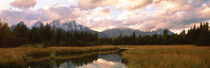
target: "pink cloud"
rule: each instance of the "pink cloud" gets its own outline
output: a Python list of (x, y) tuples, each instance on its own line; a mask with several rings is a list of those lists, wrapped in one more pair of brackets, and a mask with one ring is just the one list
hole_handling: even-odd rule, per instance
[(36, 0), (15, 0), (11, 3), (10, 3), (12, 6), (20, 8), (27, 8), (34, 7), (36, 4)]
[(140, 9), (152, 3), (154, 1), (152, 0), (119, 0), (117, 4), (116, 5), (117, 8), (124, 10), (133, 10)]
[(99, 7), (103, 7), (112, 5), (118, 2), (116, 1), (118, 0), (77, 0), (78, 2), (78, 6), (83, 9), (89, 10)]
[[(205, 3), (204, 4), (200, 3), (204, 0), (196, 1), (189, 2), (184, 0), (164, 0), (162, 1), (157, 1), (144, 7), (145, 8), (151, 7), (154, 8), (153, 12), (141, 12), (142, 10), (127, 11), (121, 16), (126, 19), (123, 19), (123, 25), (126, 26), (131, 27), (129, 28), (134, 28), (146, 31), (150, 30), (154, 30), (160, 28), (178, 29), (188, 28), (189, 27), (188, 25), (194, 24), (202, 21), (206, 21), (210, 19), (210, 15), (206, 12), (209, 12), (209, 7), (205, 7), (201, 5), (205, 5)], [(205, 2), (207, 1), (203, 1)]]
[[(112, 2), (113, 0), (77, 0), (78, 6), (65, 6), (53, 5), (45, 9), (41, 8), (33, 10), (30, 9), (26, 10), (19, 11), (13, 10), (1, 10), (0, 13), (0, 17), (3, 18), (8, 19), (9, 24), (15, 24), (19, 22), (20, 21), (24, 21), (30, 25), (35, 22), (38, 21), (43, 21), (47, 22), (58, 19), (62, 21), (71, 20), (75, 20), (80, 24), (90, 27), (90, 28), (98, 31), (102, 31), (106, 29), (120, 27), (128, 27), (146, 31), (154, 30), (160, 28), (167, 28), (175, 30), (181, 29), (190, 27), (189, 26), (189, 25), (198, 23), (198, 22), (210, 20), (210, 16), (209, 1), (205, 0), (195, 0), (197, 1), (191, 0), (116, 0)], [(22, 8), (29, 8), (35, 5), (32, 5), (30, 7), (22, 7), (24, 6), (29, 6), (27, 5), (22, 5), (21, 4)], [(17, 2), (21, 0), (16, 0), (11, 3), (11, 4)], [(115, 12), (116, 10), (121, 12), (119, 13)], [(24, 2), (19, 2), (21, 3), (25, 2), (23, 1)], [(117, 15), (115, 16), (112, 15)]]
[(89, 10), (99, 7), (114, 6), (115, 6), (119, 9), (128, 10), (133, 10), (141, 8), (146, 6), (147, 5), (152, 3), (154, 1), (152, 0), (78, 0), (78, 6), (83, 9)]
[(80, 9), (76, 7), (72, 7), (56, 6), (52, 6), (47, 9), (42, 9), (42, 8), (35, 10), (37, 11), (31, 10), (25, 10), (21, 11), (13, 10), (4, 10), (0, 11), (0, 18), (6, 19), (7, 20), (9, 24), (16, 24), (21, 21), (25, 21), (23, 22), (28, 23), (26, 24), (30, 26), (34, 23), (38, 21), (49, 22), (53, 20), (57, 20), (58, 19), (62, 21), (71, 20), (78, 20), (76, 19), (84, 15)]

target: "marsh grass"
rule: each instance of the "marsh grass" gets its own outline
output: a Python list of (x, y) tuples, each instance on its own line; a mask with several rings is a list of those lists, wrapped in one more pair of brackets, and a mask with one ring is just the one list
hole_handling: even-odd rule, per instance
[(128, 68), (206, 68), (210, 67), (210, 47), (198, 47), (191, 45), (181, 45), (183, 46), (178, 45), (174, 45), (170, 46), (171, 45), (165, 46), (166, 45), (160, 46), (162, 45), (158, 45), (156, 46), (123, 46), (121, 47), (126, 47), (130, 48), (122, 53), (123, 55), (123, 59), (126, 60), (127, 60), (127, 64)]
[(28, 46), (24, 47), (8, 48), (0, 48), (0, 68), (4, 68), (8, 67), (13, 68), (19, 68), (25, 65), (28, 60), (29, 62), (30, 58), (40, 57), (44, 57), (47, 56), (51, 58), (55, 58), (57, 56), (69, 54), (69, 55), (73, 55), (89, 53), (94, 52), (106, 51), (119, 49), (118, 47), (110, 46), (97, 46), (81, 47), (47, 47), (49, 48), (37, 47)]
[(76, 58), (88, 56), (101, 54), (105, 54), (116, 53), (120, 51), (118, 50), (113, 50), (111, 51), (103, 51), (99, 52), (101, 51), (97, 52), (94, 52), (82, 54), (74, 55), (69, 55), (57, 56), (53, 59), (52, 59), (49, 57), (44, 57), (34, 58), (29, 61), (30, 62), (41, 62), (39, 61), (43, 62), (41, 61), (54, 60), (67, 60), (72, 58)]
[(55, 59), (56, 55), (56, 53), (55, 52), (51, 52), (50, 54), (50, 58), (53, 59)]

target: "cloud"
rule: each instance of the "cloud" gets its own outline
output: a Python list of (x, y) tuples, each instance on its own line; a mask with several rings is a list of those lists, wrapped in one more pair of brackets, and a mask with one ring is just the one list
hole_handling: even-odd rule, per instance
[[(41, 8), (22, 10), (16, 10), (10, 9), (4, 10), (0, 10), (0, 17), (8, 20), (9, 24), (15, 24), (19, 22), (20, 21), (24, 21), (30, 24), (27, 25), (30, 25), (37, 21), (41, 21), (48, 22), (54, 20), (59, 19), (62, 21), (71, 20), (75, 20), (80, 24), (90, 27), (90, 28), (98, 31), (102, 31), (106, 29), (121, 27), (128, 27), (141, 30), (144, 31), (148, 31), (155, 30), (159, 28), (166, 28), (174, 30), (180, 30), (184, 28), (189, 28), (189, 25), (193, 24), (197, 24), (198, 22), (210, 20), (210, 1), (206, 0), (113, 0), (78, 0), (75, 2), (71, 2), (71, 4), (75, 4), (76, 5), (67, 6), (63, 6), (58, 4), (52, 5), (46, 8)], [(35, 6), (36, 2), (35, 0), (16, 0), (11, 3), (11, 5), (15, 3), (16, 3), (15, 7), (22, 8), (29, 8)]]
[(38, 21), (49, 22), (53, 20), (55, 20), (60, 19), (61, 21), (66, 20), (64, 21), (69, 20), (77, 20), (78, 17), (79, 19), (79, 17), (84, 15), (84, 14), (79, 8), (73, 7), (56, 6), (55, 6), (52, 6), (47, 9), (39, 8), (41, 9), (33, 10), (24, 10), (20, 11), (14, 10), (4, 10), (0, 11), (0, 18), (3, 18), (7, 20), (9, 24), (16, 24), (20, 21), (23, 21), (27, 23), (27, 25), (31, 26), (34, 23)]
[(205, 18), (209, 18), (210, 14), (209, 11), (210, 13), (210, 3), (206, 4), (205, 3), (201, 9), (200, 7), (201, 11), (200, 10), (201, 17)]
[(13, 5), (12, 6), (19, 8), (24, 9), (28, 8), (33, 7), (36, 5), (36, 0), (15, 0), (9, 4)]
[(102, 59), (97, 59), (96, 61), (92, 61), (94, 62), (86, 65), (80, 66), (77, 68), (125, 68), (125, 67), (122, 63), (109, 61)]
[(73, 20), (79, 18), (77, 17), (81, 17), (85, 14), (80, 10), (80, 8), (75, 7), (71, 7), (57, 6), (52, 6), (44, 11), (48, 12), (47, 13), (46, 17), (47, 16), (51, 16), (48, 18), (51, 18), (51, 20), (54, 19), (69, 20)]
[[(138, 10), (126, 11), (118, 18), (125, 18), (121, 20), (123, 21), (123, 25), (132, 28), (139, 29), (144, 31), (153, 30), (160, 28), (176, 29), (180, 29), (180, 30), (184, 28), (188, 28), (190, 24), (195, 24), (199, 22), (206, 21), (210, 19), (208, 3), (207, 1), (203, 0), (189, 2), (184, 0), (164, 0), (162, 1), (157, 1), (147, 5), (148, 6), (143, 7), (143, 9), (142, 10)], [(145, 12), (144, 8), (148, 10)]]
[(118, 21), (110, 19), (102, 19), (104, 20), (94, 21), (92, 20), (88, 22), (92, 24), (87, 26), (91, 28), (94, 30), (101, 31), (105, 31), (103, 30), (114, 28), (123, 27), (123, 24), (122, 26), (121, 21)]
[(140, 9), (148, 5), (149, 4), (150, 4), (154, 1), (152, 0), (119, 0), (117, 6), (116, 7), (120, 9), (127, 10), (133, 10)]
[(27, 22), (26, 23), (26, 25), (29, 25), (34, 24), (32, 23), (38, 20), (44, 19), (46, 18), (42, 17), (42, 13), (39, 13), (35, 11), (23, 11), (9, 10), (2, 10), (0, 13), (0, 18), (6, 19), (10, 25), (16, 24), (21, 21)]
[(78, 6), (83, 9), (88, 10), (89, 10), (99, 7), (115, 6), (117, 7), (115, 8), (126, 10), (132, 10), (141, 8), (153, 2), (153, 0), (78, 0)]
[(99, 7), (94, 9), (90, 11), (89, 10), (90, 15), (89, 13), (87, 18), (89, 18), (89, 20), (93, 20), (96, 21), (106, 19), (110, 17), (109, 15), (110, 13), (110, 9), (108, 8), (103, 8)]
[(110, 13), (110, 9), (106, 8), (101, 8), (103, 9), (98, 9), (96, 12), (96, 14), (101, 14), (98, 16), (104, 16), (109, 14)]
[(78, 1), (78, 5), (81, 9), (85, 9), (88, 10), (93, 9), (99, 7), (104, 7), (109, 5), (110, 6), (115, 4), (119, 1), (117, 0), (76, 0)]

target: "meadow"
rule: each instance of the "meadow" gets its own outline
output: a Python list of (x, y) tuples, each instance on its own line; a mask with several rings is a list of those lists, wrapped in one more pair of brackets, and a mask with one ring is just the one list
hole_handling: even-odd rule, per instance
[(210, 66), (210, 47), (200, 46), (200, 47), (192, 45), (152, 45), (136, 46), (128, 45), (124, 45), (120, 47), (125, 47), (129, 49), (123, 52), (122, 53), (124, 61), (128, 67), (129, 68), (209, 68)]
[(27, 46), (23, 46), (14, 48), (0, 48), (0, 67), (3, 68), (21, 68), (25, 66), (27, 62), (37, 62), (46, 60), (57, 59), (64, 59), (79, 57), (84, 56), (101, 53), (110, 53), (115, 52), (120, 50), (120, 48), (123, 48), (128, 49), (121, 52), (123, 63), (129, 68), (209, 68), (210, 66), (210, 47), (206, 46), (185, 45), (124, 45), (116, 46), (110, 45), (96, 46), (76, 47), (46, 47), (46, 48), (39, 45), (34, 46), (26, 45)]
[[(56, 59), (67, 58), (77, 56), (82, 56), (91, 54), (102, 53), (108, 52), (116, 50), (120, 50), (119, 49), (118, 47), (110, 46), (105, 46), (107, 45), (101, 46), (95, 46), (79, 47), (49, 47), (45, 48), (38, 46), (29, 46), (27, 45), (25, 46), (13, 48), (0, 48), (0, 68), (20, 68), (24, 67), (27, 62), (30, 61), (38, 61), (48, 59)], [(35, 58), (39, 58), (42, 57), (41, 59), (37, 59)], [(64, 56), (66, 56), (65, 57), (61, 57)], [(69, 55), (67, 56), (64, 55)]]

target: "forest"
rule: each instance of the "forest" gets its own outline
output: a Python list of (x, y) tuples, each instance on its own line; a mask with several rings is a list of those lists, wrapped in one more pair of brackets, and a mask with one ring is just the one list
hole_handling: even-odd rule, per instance
[(207, 22), (201, 22), (199, 26), (194, 25), (194, 27), (192, 27), (188, 30), (187, 31), (183, 30), (180, 34), (176, 34), (168, 35), (168, 31), (170, 31), (166, 29), (163, 31), (163, 35), (157, 35), (159, 34), (145, 36), (137, 35), (136, 35), (134, 31), (133, 34), (130, 36), (121, 36), (109, 38), (107, 37), (99, 37), (97, 33), (83, 32), (76, 31), (72, 32), (66, 32), (60, 29), (56, 29), (52, 27), (48, 24), (45, 25), (41, 24), (40, 27), (34, 27), (30, 29), (24, 24), (17, 24), (17, 26), (12, 29), (10, 28), (6, 22), (0, 21), (0, 47), (14, 47), (21, 46), (27, 44), (43, 44), (46, 46), (78, 46), (97, 45), (102, 45), (106, 44), (115, 45), (176, 45), (192, 44), (200, 46), (206, 46), (210, 45), (210, 34), (209, 23)]

